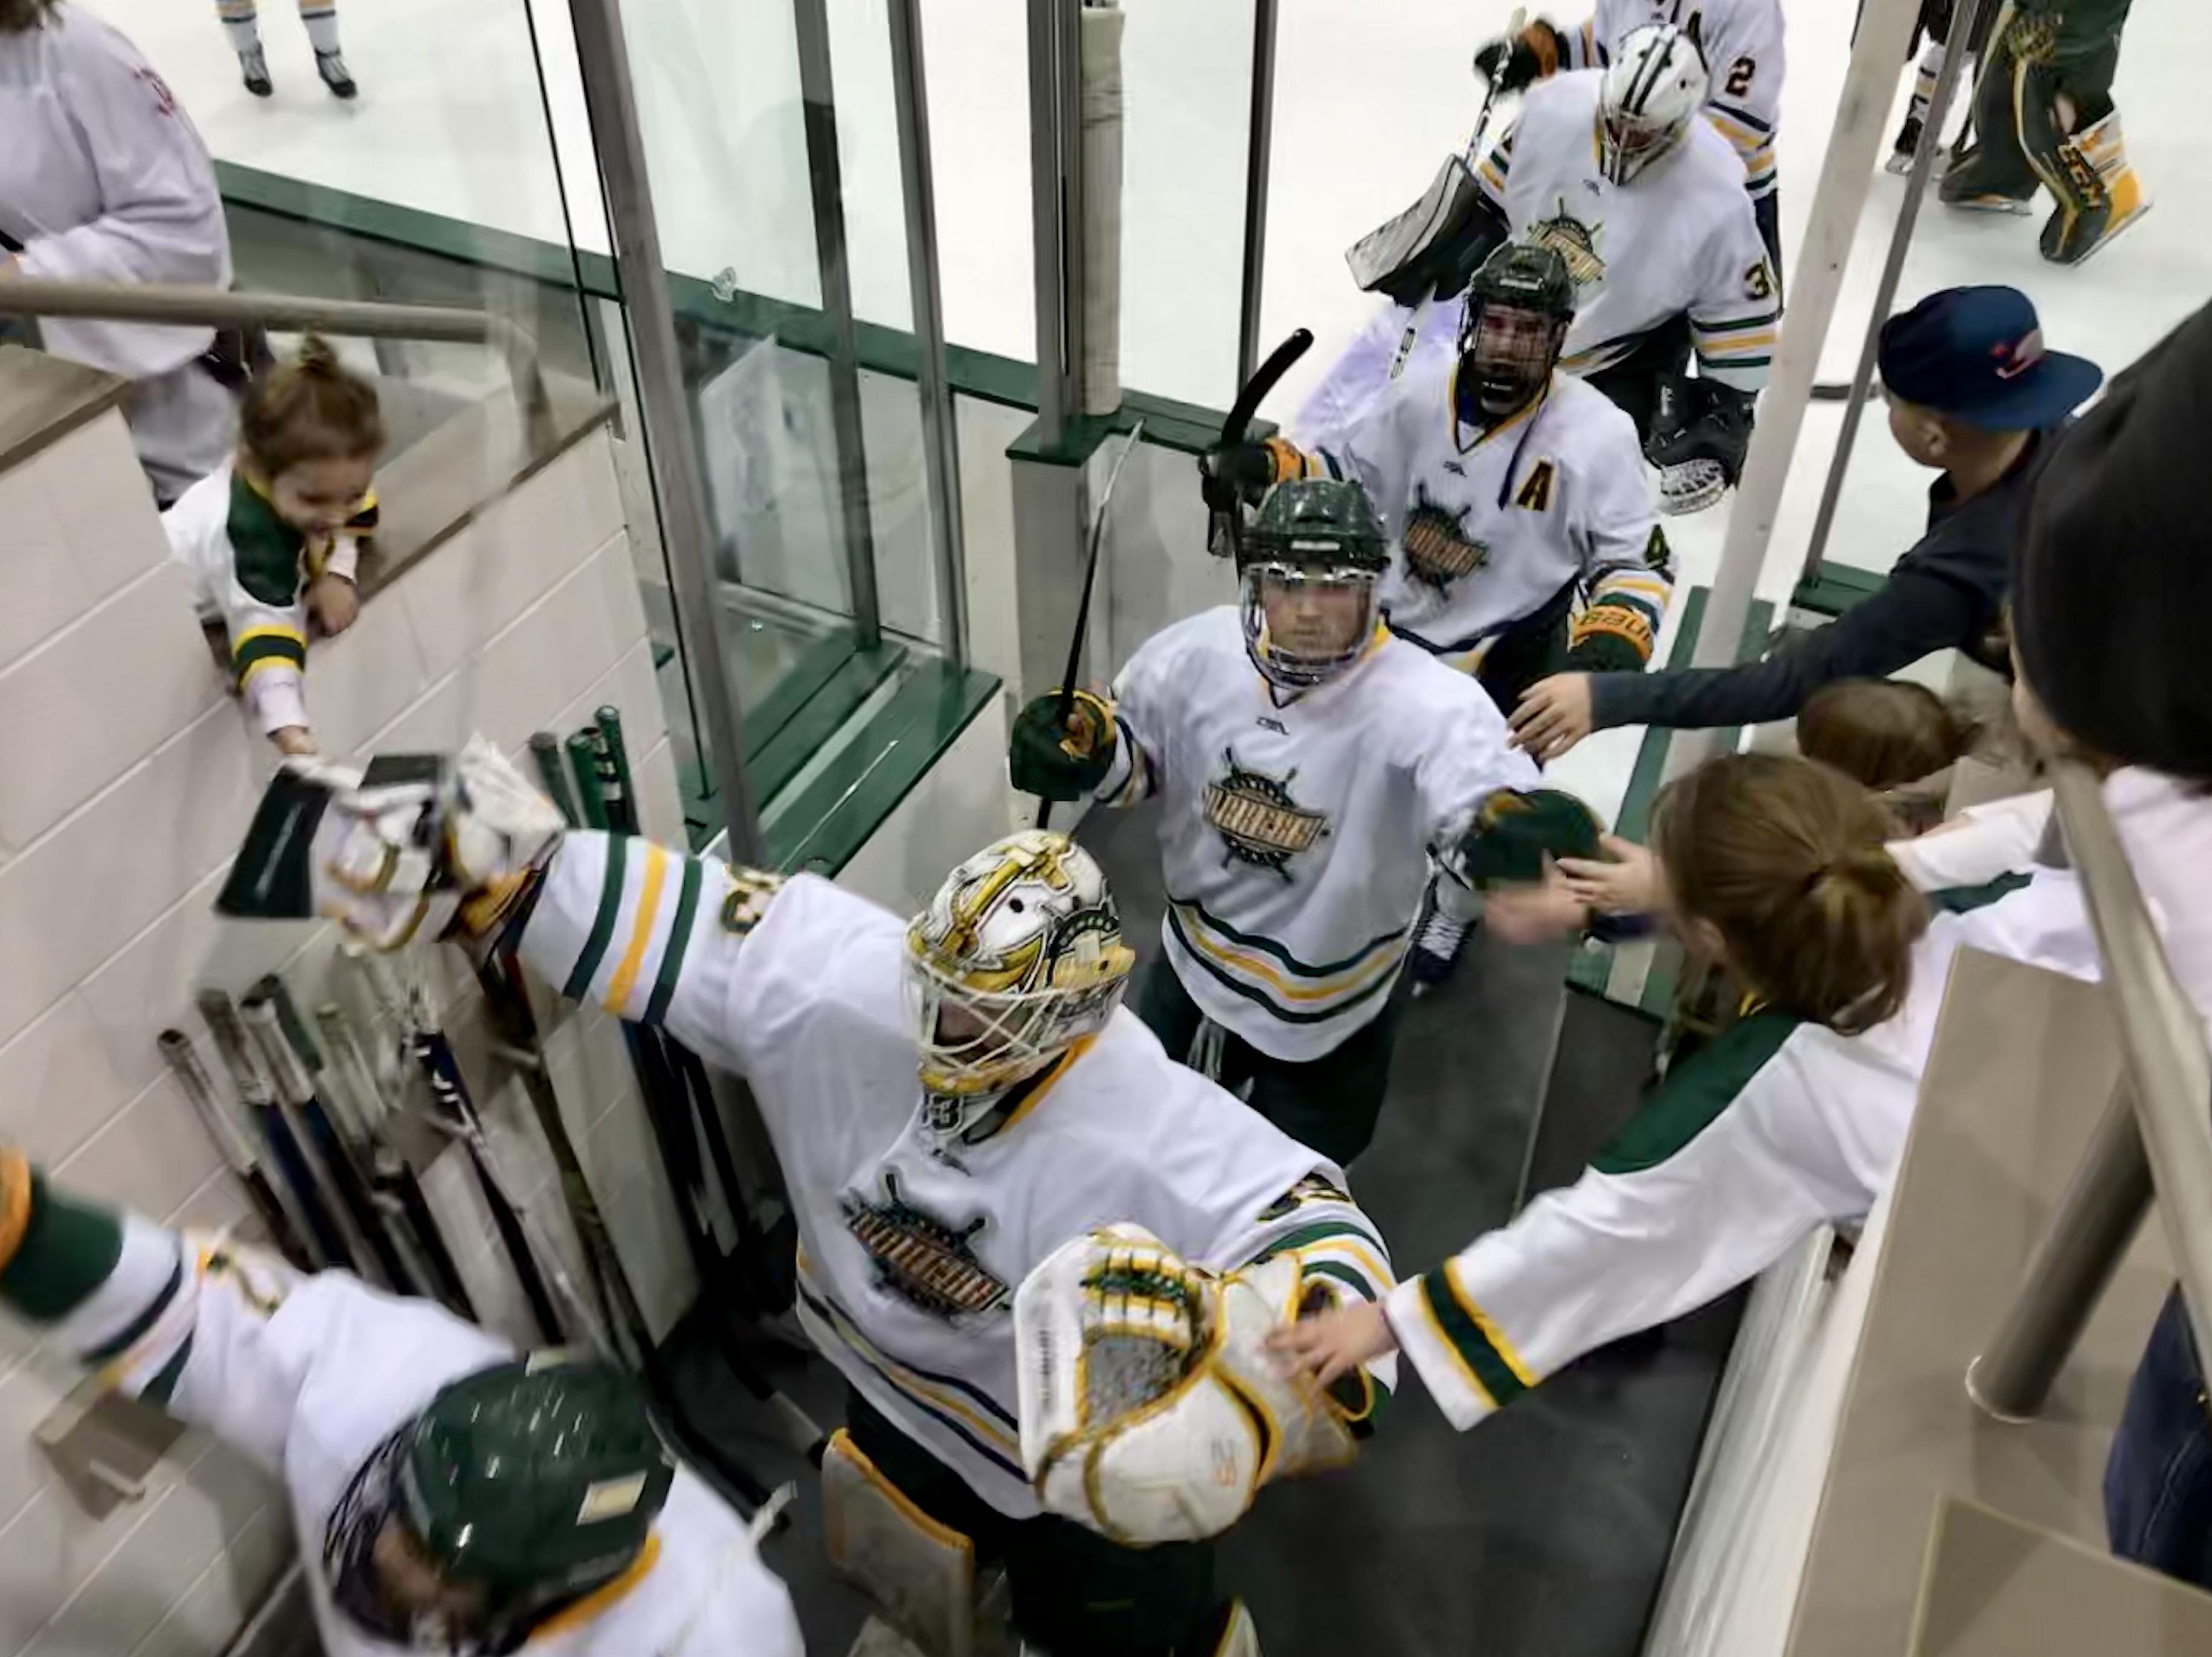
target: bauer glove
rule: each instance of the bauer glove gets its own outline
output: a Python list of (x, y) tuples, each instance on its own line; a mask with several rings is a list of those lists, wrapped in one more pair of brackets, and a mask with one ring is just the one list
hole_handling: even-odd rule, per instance
[(1240, 442), (1215, 447), (1199, 457), (1204, 504), (1214, 511), (1231, 511), (1241, 503), (1256, 504), (1277, 482), (1318, 475), (1314, 461), (1285, 437), (1274, 436), (1258, 442)]
[(1517, 92), (1557, 71), (1563, 58), (1563, 44), (1557, 30), (1540, 19), (1527, 26), (1516, 38), (1494, 39), (1476, 52), (1474, 62), (1474, 72), (1503, 93)]
[(1297, 1317), (1301, 1272), (1295, 1251), (1224, 1277), (1185, 1262), (1141, 1226), (1126, 1223), (1097, 1229), (1057, 1248), (1023, 1281), (1014, 1300), (1020, 1448), (1024, 1468), (1045, 1508), (1131, 1547), (1200, 1539), (1230, 1528), (1270, 1479), (1350, 1460), (1356, 1448), (1340, 1409), (1309, 1375), (1287, 1369), (1265, 1345), (1269, 1334)]
[(1014, 721), (1009, 754), (1009, 776), (1015, 789), (1049, 801), (1072, 801), (1091, 794), (1110, 772), (1117, 744), (1111, 705), (1090, 692), (1078, 690), (1070, 697), (1064, 725), (1060, 721), (1059, 692), (1036, 698), (1022, 709)]
[(472, 737), (456, 760), (440, 756), (380, 756), (364, 771), (308, 757), (286, 764), (270, 782), (216, 903), (218, 913), (246, 919), (334, 919), (374, 949), (396, 950), (419, 935), (481, 942), (499, 935), (558, 844), (565, 825), (557, 812), (484, 737)]

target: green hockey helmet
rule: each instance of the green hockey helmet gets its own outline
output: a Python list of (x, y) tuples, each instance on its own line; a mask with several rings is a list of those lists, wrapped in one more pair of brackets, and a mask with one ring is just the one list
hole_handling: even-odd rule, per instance
[(1285, 480), (1269, 490), (1252, 525), (1241, 538), (1239, 561), (1242, 615), (1248, 652), (1262, 675), (1279, 688), (1301, 690), (1324, 683), (1346, 670), (1365, 651), (1376, 623), (1378, 579), (1389, 565), (1389, 543), (1365, 489), (1356, 482), (1323, 478)]
[(479, 1583), (510, 1610), (550, 1605), (587, 1591), (617, 1575), (636, 1557), (672, 1485), (677, 1464), (659, 1437), (637, 1384), (612, 1366), (553, 1352), (479, 1371), (443, 1387), (415, 1420), (398, 1471), (401, 1514), (432, 1563), (454, 1581)]
[(1575, 313), (1576, 289), (1567, 260), (1558, 250), (1534, 241), (1504, 242), (1491, 253), (1472, 279), (1467, 293), (1460, 333), (1460, 394), (1463, 406), (1471, 396), (1481, 424), (1507, 418), (1540, 394), (1548, 382)]

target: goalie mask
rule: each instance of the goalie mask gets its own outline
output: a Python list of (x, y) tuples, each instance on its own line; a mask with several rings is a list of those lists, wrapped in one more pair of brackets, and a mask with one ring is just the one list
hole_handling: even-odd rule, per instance
[(1710, 81), (1699, 47), (1692, 34), (1672, 24), (1649, 24), (1626, 36), (1606, 72), (1599, 98), (1597, 140), (1601, 172), (1613, 184), (1627, 185), (1678, 145), (1705, 103)]
[(673, 1482), (676, 1464), (659, 1437), (637, 1385), (611, 1367), (553, 1352), (479, 1371), (446, 1386), (360, 1468), (325, 1527), (322, 1561), (336, 1605), (365, 1629), (401, 1645), (438, 1650), (506, 1652), (519, 1647), (543, 1618), (618, 1576), (639, 1558)]
[(1263, 677), (1279, 689), (1301, 691), (1324, 683), (1346, 671), (1365, 651), (1376, 628), (1378, 607), (1377, 583), (1389, 560), (1383, 531), (1363, 487), (1355, 482), (1310, 477), (1288, 480), (1273, 486), (1242, 541), (1239, 556), (1240, 599), (1247, 652)]
[(957, 1135), (990, 1114), (1007, 1089), (1046, 1069), (1077, 1042), (1105, 1029), (1119, 1004), (1133, 964), (1104, 875), (1089, 853), (1060, 834), (1031, 829), (994, 842), (957, 868), (909, 927), (907, 938), (910, 1001), (933, 1129)]
[(1473, 423), (1492, 425), (1521, 410), (1547, 386), (1574, 314), (1575, 288), (1565, 260), (1557, 250), (1533, 243), (1505, 243), (1492, 252), (1468, 287), (1460, 332), (1457, 396), (1463, 413), (1480, 416)]

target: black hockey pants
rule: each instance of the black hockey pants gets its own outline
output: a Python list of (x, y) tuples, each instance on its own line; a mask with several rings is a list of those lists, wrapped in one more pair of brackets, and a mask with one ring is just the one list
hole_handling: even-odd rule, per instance
[[(1218, 1081), (1233, 1092), (1251, 1083), (1250, 1106), (1290, 1136), (1345, 1168), (1370, 1143), (1387, 1088), (1395, 1032), (1402, 1009), (1402, 994), (1394, 991), (1377, 1016), (1321, 1058), (1304, 1062), (1282, 1061), (1261, 1053), (1224, 1031)], [(1164, 954), (1152, 959), (1139, 984), (1135, 1010), (1173, 1059), (1184, 1062), (1205, 1017)]]
[(1214, 1592), (1214, 1543), (1170, 1544), (1142, 1549), (1123, 1547), (1073, 1521), (1053, 1514), (1018, 1521), (1002, 1514), (975, 1494), (961, 1478), (848, 1387), (846, 1424), (854, 1445), (896, 1489), (930, 1517), (973, 1539), (980, 1563), (1002, 1562), (1007, 1569), (1015, 1627), (1026, 1642), (1054, 1657), (1209, 1657), (1225, 1627), (1231, 1603)]

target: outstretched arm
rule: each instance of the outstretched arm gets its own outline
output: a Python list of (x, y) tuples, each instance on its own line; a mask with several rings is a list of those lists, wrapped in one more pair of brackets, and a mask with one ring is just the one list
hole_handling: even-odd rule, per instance
[(278, 1472), (298, 1405), (319, 1380), (347, 1395), (387, 1384), (399, 1399), (413, 1386), (425, 1399), (444, 1379), (507, 1357), (506, 1344), (426, 1301), (395, 1299), (337, 1272), (304, 1277), (273, 1255), (210, 1235), (173, 1231), (55, 1187), (17, 1151), (0, 1148), (0, 1302), (25, 1320), (52, 1326), (58, 1342), (112, 1387), (209, 1431), (272, 1473)]

